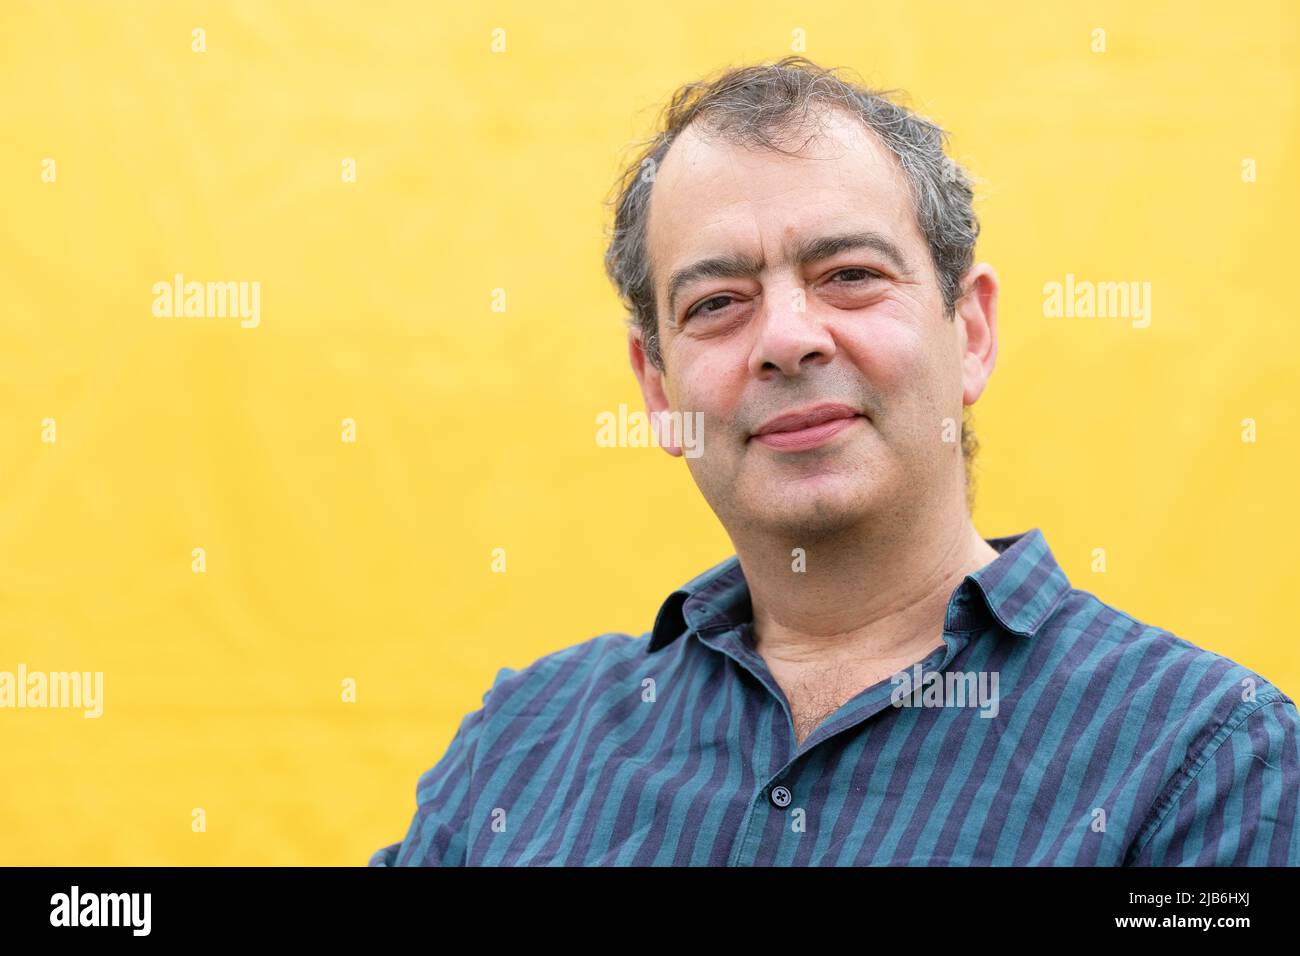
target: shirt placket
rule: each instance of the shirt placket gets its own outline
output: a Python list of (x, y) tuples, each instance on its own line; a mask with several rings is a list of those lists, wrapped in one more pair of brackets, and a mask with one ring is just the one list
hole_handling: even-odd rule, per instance
[[(754, 676), (784, 709), (789, 738), (781, 743), (788, 757), (780, 768), (763, 782), (753, 795), (740, 828), (741, 838), (736, 841), (728, 862), (730, 866), (752, 866), (761, 852), (767, 813), (787, 813), (798, 791), (797, 769), (802, 758), (817, 748), (873, 718), (891, 706), (891, 697), (896, 685), (883, 681), (866, 689), (844, 704), (796, 748), (793, 719), (786, 697), (761, 656), (748, 645), (743, 634), (750, 624), (737, 626), (721, 624), (696, 629), (702, 643), (730, 657)], [(943, 632), (944, 648), (938, 648), (920, 662), (922, 681), (928, 673), (942, 673), (970, 640), (970, 632)]]

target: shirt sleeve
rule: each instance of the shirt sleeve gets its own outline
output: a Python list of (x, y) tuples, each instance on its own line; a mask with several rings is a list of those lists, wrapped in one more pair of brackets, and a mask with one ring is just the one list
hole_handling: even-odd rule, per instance
[(1167, 809), (1132, 859), (1132, 865), (1177, 866), (1300, 866), (1300, 818), (1296, 807), (1300, 789), (1300, 715), (1294, 703), (1285, 697), (1260, 704), (1213, 740), (1186, 786)]
[(442, 758), (420, 777), (416, 790), (417, 808), (404, 840), (378, 849), (370, 857), (368, 866), (460, 866), (465, 864), (468, 818), (471, 808), (471, 771), (482, 734), (488, 697), (503, 678), (517, 672), (510, 668), (501, 668), (492, 687), (483, 696), (484, 706), (466, 715)]

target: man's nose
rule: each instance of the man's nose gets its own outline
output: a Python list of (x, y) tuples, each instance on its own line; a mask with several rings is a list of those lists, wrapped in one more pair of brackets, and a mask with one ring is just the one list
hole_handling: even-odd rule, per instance
[(768, 291), (761, 299), (758, 336), (750, 357), (751, 372), (758, 378), (769, 377), (779, 372), (787, 376), (798, 376), (806, 366), (828, 363), (834, 357), (835, 343), (818, 310), (809, 306), (803, 286), (795, 283), (785, 283)]

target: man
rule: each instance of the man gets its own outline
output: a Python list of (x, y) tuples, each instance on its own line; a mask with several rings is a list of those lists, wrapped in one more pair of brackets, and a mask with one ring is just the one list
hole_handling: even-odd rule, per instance
[(606, 634), (500, 674), (417, 789), (417, 810), (404, 840), (375, 852), (371, 865), (997, 864), (1040, 865), (1294, 864), (1299, 863), (1300, 715), (1287, 695), (1255, 673), (1113, 608), (1067, 582), (1040, 530), (984, 540), (971, 524), (969, 466), (974, 440), (963, 418), (995, 368), (997, 281), (991, 267), (972, 263), (977, 227), (968, 177), (943, 155), (943, 132), (926, 120), (803, 59), (792, 56), (682, 88), (665, 111), (662, 131), (621, 178), (607, 266), (630, 312), (629, 355), (650, 412), (695, 414), (703, 427), (703, 454), (686, 457), (692, 476), (734, 543), (736, 555), (685, 584), (664, 601), (649, 635)]

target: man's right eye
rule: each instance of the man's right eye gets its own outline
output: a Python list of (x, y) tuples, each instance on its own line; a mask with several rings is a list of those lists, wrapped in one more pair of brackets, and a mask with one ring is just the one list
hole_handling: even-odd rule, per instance
[(727, 302), (733, 298), (728, 295), (717, 295), (704, 300), (695, 306), (686, 313), (685, 318), (690, 318), (701, 312), (706, 315), (720, 310), (721, 309), (706, 309), (705, 307), (712, 303), (720, 301)]

